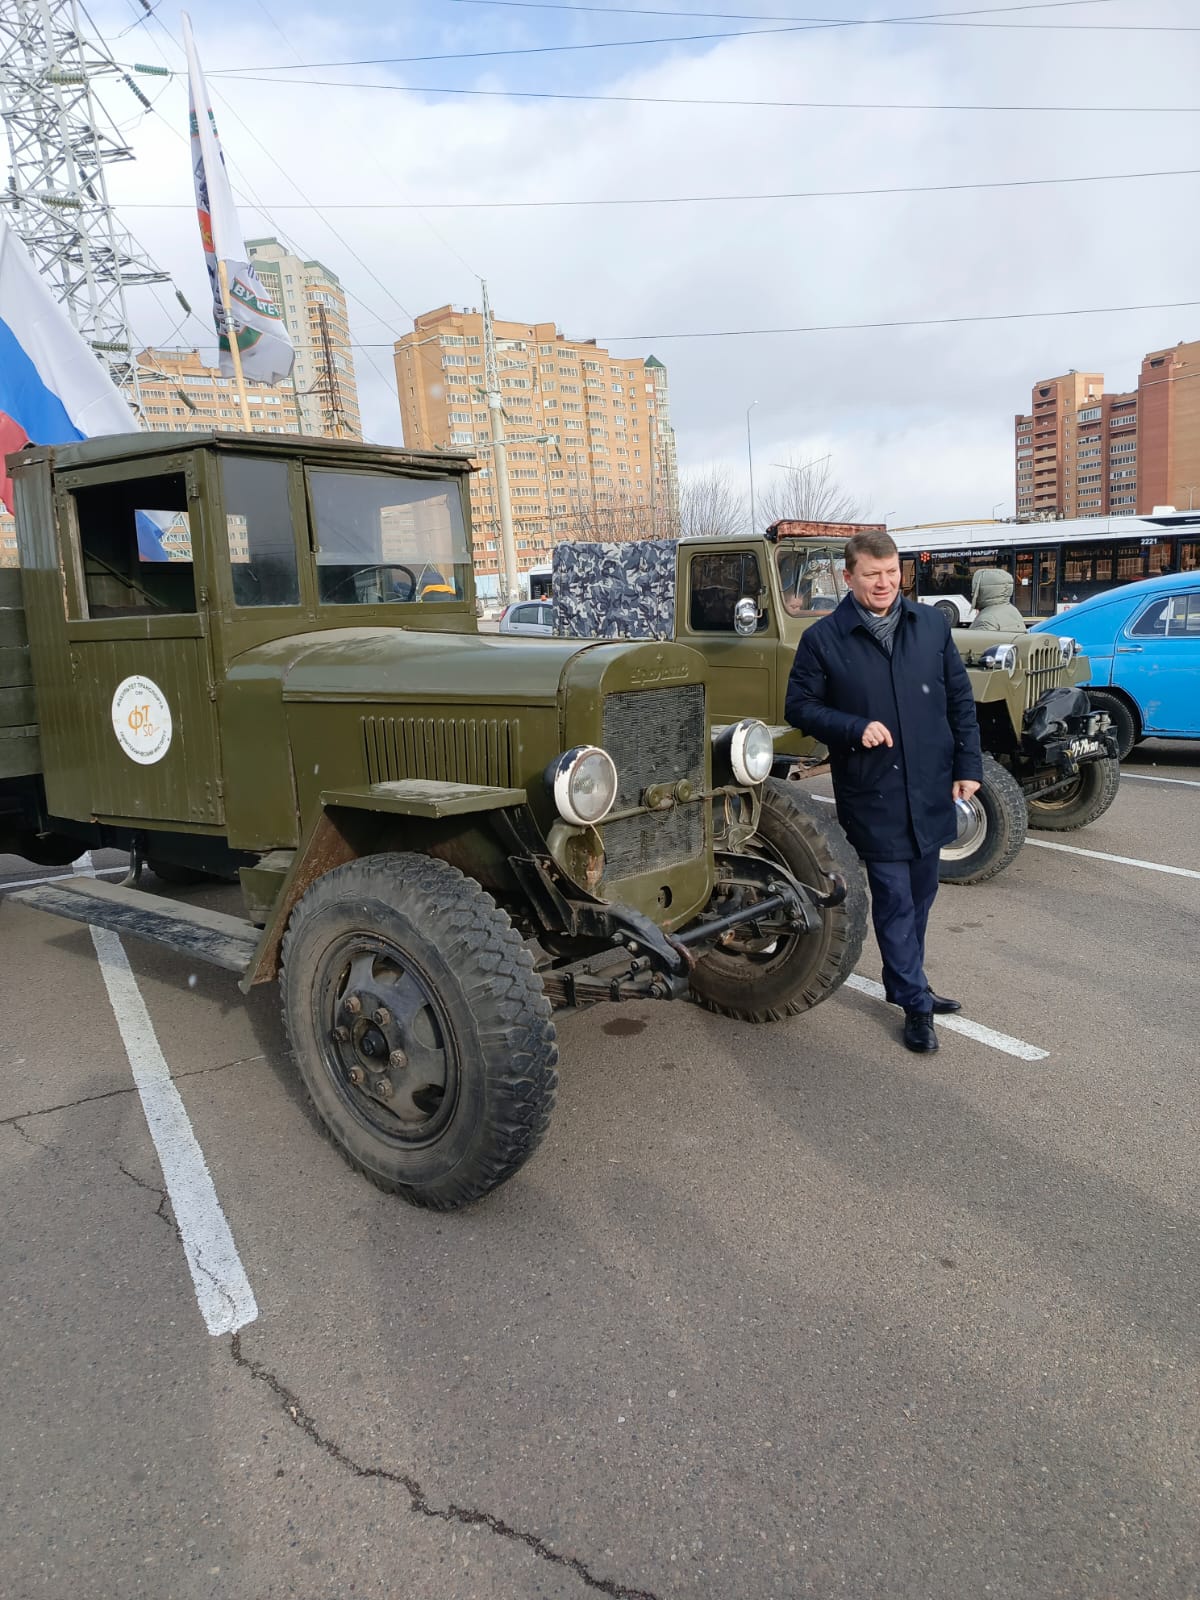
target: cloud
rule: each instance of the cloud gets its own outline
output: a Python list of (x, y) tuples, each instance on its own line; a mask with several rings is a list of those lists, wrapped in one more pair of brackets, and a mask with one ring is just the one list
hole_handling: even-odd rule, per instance
[[(283, 231), (336, 271), (351, 295), (352, 330), (365, 346), (356, 359), (366, 427), (376, 439), (400, 442), (389, 342), (415, 313), (443, 303), (478, 304), (476, 273), (485, 275), (499, 316), (555, 320), (572, 337), (646, 335), (614, 350), (657, 354), (669, 367), (680, 464), (745, 470), (745, 409), (754, 399), (755, 462), (832, 451), (836, 479), (876, 512), (903, 522), (984, 514), (1012, 498), (1011, 421), (1036, 379), (1075, 367), (1105, 370), (1113, 387), (1131, 386), (1143, 351), (1195, 334), (1200, 316), (1181, 312), (702, 340), (667, 339), (675, 333), (1110, 306), (1191, 298), (1196, 231), (1189, 180), (733, 204), (411, 212), (271, 210), (301, 197), (238, 120), (239, 116), (312, 202), (607, 198), (864, 188), (1138, 171), (1189, 165), (1191, 119), (1176, 115), (793, 110), (478, 99), (212, 80), (233, 108), (217, 112), (228, 156), (242, 183), (271, 209), (270, 221), (243, 207), (247, 234)], [(534, 86), (653, 97), (928, 103), (1186, 105), (1194, 98), (1182, 36), (999, 29), (877, 27), (776, 35), (637, 51), (355, 70), (359, 82)], [(286, 40), (251, 12), (226, 29), (206, 9), (198, 41), (207, 66), (505, 46), (508, 41), (700, 30), (734, 24), (501, 13), (473, 6), (420, 14), (410, 33), (351, 6), (343, 28), (298, 5), (287, 12)], [(186, 149), (153, 118), (130, 131), (137, 162), (111, 170), (110, 183), (124, 218), (206, 316), (203, 274), (191, 214), (131, 209), (134, 201), (189, 201)], [(1051, 14), (1059, 19), (1183, 23), (1193, 15), (1184, 3), (1119, 3)], [(171, 325), (142, 296), (135, 317), (159, 339)], [(160, 106), (182, 126), (182, 85), (169, 85)]]

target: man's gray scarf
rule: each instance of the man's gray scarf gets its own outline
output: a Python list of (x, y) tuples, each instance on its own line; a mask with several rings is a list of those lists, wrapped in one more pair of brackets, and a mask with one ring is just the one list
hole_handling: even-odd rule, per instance
[(881, 616), (865, 608), (852, 596), (852, 601), (860, 618), (889, 657), (892, 653), (895, 635), (902, 613), (901, 598), (898, 594), (890, 610)]

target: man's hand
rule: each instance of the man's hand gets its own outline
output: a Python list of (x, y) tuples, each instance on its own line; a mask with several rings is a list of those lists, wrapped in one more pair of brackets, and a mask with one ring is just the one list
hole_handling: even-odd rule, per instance
[(952, 796), (955, 801), (968, 800), (978, 791), (981, 786), (979, 782), (972, 780), (958, 780), (953, 783), (952, 790)]
[(881, 721), (871, 721), (862, 734), (860, 742), (864, 749), (874, 748), (883, 745), (893, 748), (893, 740), (889, 730)]

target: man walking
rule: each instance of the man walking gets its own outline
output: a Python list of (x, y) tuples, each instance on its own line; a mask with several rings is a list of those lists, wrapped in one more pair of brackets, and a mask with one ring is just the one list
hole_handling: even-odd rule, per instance
[(932, 993), (924, 972), (926, 923), (937, 891), (939, 850), (957, 837), (955, 802), (972, 797), (982, 780), (980, 739), (971, 687), (945, 618), (935, 610), (900, 597), (900, 563), (896, 544), (886, 532), (860, 532), (848, 541), (845, 552), (847, 594), (833, 612), (815, 622), (802, 636), (791, 672), (785, 706), (788, 722), (828, 746), (839, 820), (866, 867), (887, 998), (904, 1009), (903, 1041), (910, 1050), (927, 1053), (939, 1047), (931, 1016), (960, 1010), (960, 1003)]

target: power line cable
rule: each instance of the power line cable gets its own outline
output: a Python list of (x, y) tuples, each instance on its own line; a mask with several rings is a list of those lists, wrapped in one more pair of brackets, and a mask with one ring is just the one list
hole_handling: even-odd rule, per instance
[(755, 21), (806, 24), (816, 31), (893, 25), (1031, 31), (1168, 33), (1200, 31), (1200, 26), (1183, 24), (1023, 23), (991, 23), (962, 19), (1019, 12), (1055, 10), (1082, 4), (1091, 5), (1098, 0), (1059, 0), (1049, 5), (1024, 5), (965, 12), (932, 13), (914, 16), (843, 19), (833, 18), (823, 19), (775, 14), (732, 13), (619, 6), (604, 6), (568, 3), (564, 0), (447, 0), (445, 3), (609, 15), (637, 15), (718, 20)]
[[(771, 202), (850, 197), (874, 197), (1014, 189), (1043, 186), (1088, 184), (1200, 175), (1200, 168), (1151, 170), (1140, 172), (1003, 180), (986, 180), (939, 184), (802, 191), (670, 196), (571, 199), (416, 202), (336, 202), (315, 206), (286, 203), (273, 204), (273, 210), (372, 211), (545, 209)], [(133, 202), (128, 209), (149, 210), (191, 210), (184, 202)]]
[(317, 87), (358, 92), (366, 90), (419, 95), (435, 98), (440, 96), (520, 100), (659, 105), (687, 107), (761, 109), (981, 113), (1014, 113), (1028, 116), (1047, 113), (1104, 115), (1108, 116), (1197, 114), (1200, 106), (1152, 105), (1148, 106), (868, 102), (758, 100), (710, 97), (678, 97), (643, 95), (471, 88), (334, 80), (286, 79), (237, 75), (232, 82), (273, 84), (278, 87)]

